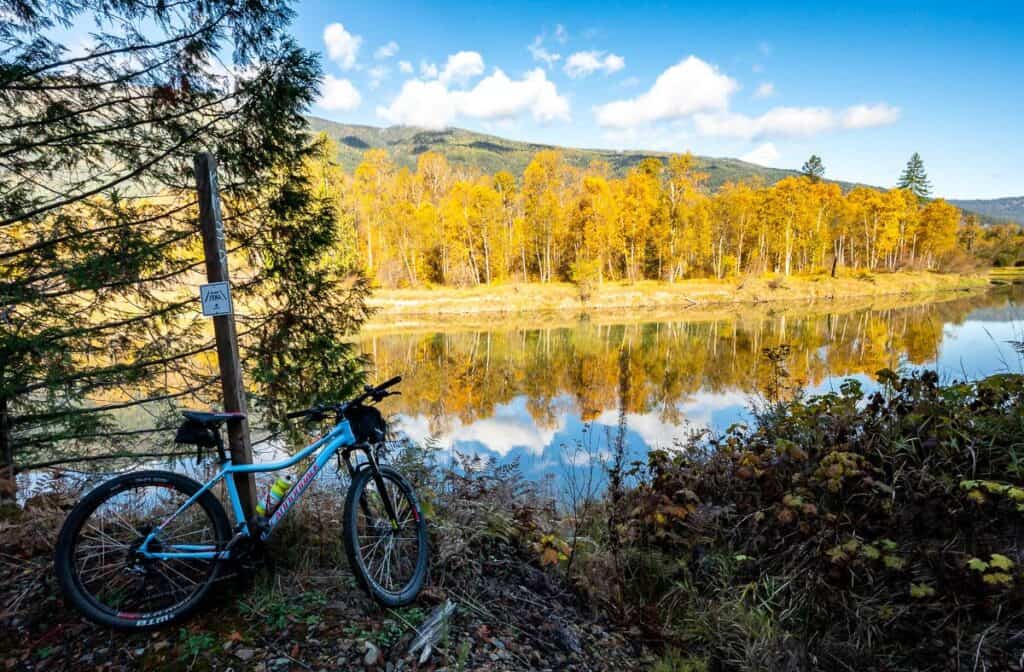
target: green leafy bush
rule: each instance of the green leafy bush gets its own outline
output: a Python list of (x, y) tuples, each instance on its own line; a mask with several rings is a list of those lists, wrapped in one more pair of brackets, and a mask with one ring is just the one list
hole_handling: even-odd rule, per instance
[(866, 396), (856, 381), (847, 381), (837, 393), (775, 402), (759, 411), (753, 427), (737, 426), (719, 438), (695, 440), (677, 451), (654, 451), (638, 470), (639, 485), (627, 496), (629, 559), (623, 577), (628, 602), (667, 640), (726, 669), (848, 669), (852, 660), (858, 669), (1011, 669), (1024, 654), (1024, 590), (1022, 534), (1024, 519), (1024, 376), (998, 375), (976, 383), (941, 386), (932, 371), (903, 377), (884, 369), (877, 374), (882, 390)]

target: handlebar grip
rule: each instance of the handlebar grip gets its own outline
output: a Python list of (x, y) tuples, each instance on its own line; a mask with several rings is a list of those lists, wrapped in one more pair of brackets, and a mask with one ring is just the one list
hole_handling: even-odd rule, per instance
[(399, 375), (392, 378), (377, 386), (376, 389), (379, 390), (383, 390), (396, 384), (400, 383), (402, 380), (402, 376)]
[(299, 411), (295, 411), (287, 413), (285, 417), (291, 419), (302, 417), (307, 415), (310, 413), (310, 409), (306, 409)]

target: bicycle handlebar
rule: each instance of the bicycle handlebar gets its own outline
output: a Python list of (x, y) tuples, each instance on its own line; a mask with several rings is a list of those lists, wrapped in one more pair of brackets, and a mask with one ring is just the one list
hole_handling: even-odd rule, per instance
[(378, 402), (387, 396), (401, 393), (395, 392), (386, 392), (387, 388), (394, 386), (402, 381), (402, 376), (396, 376), (375, 387), (368, 386), (362, 394), (342, 404), (323, 404), (302, 410), (289, 412), (285, 417), (289, 419), (304, 417), (316, 417), (321, 418), (329, 411), (340, 412), (349, 406), (358, 404), (368, 399), (372, 399)]

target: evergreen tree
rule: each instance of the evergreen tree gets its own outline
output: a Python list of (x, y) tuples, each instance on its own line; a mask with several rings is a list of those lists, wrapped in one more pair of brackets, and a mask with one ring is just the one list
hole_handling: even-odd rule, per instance
[(809, 158), (803, 165), (800, 172), (814, 182), (819, 182), (823, 177), (825, 173), (825, 168), (820, 157), (812, 154)]
[(920, 201), (926, 199), (931, 195), (931, 185), (924, 167), (923, 161), (916, 151), (910, 158), (898, 182), (897, 187), (901, 189), (907, 189), (916, 195)]
[[(196, 151), (213, 151), (218, 158), (224, 223), (235, 280), (233, 294), (250, 387), (275, 411), (292, 396), (297, 404), (327, 393), (340, 396), (360, 382), (361, 361), (345, 338), (363, 319), (366, 283), (330, 253), (339, 235), (334, 205), (309, 184), (310, 166), (317, 154), (301, 114), (315, 98), (320, 74), (317, 56), (298, 47), (285, 33), (292, 13), (286, 0), (182, 0), (170, 3), (135, 0), (0, 0), (0, 223), (0, 479), (11, 479), (15, 465), (38, 464), (115, 452), (167, 451), (178, 403), (215, 404), (219, 387), (208, 324), (198, 315), (197, 288), (203, 267), (192, 166)], [(73, 53), (60, 40), (63, 27), (85, 24), (96, 26), (88, 43)], [(142, 405), (145, 425), (122, 426), (127, 408)]]

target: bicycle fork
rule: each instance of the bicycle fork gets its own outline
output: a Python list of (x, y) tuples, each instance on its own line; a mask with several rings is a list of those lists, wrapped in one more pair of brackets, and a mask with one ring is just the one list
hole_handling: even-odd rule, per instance
[[(351, 462), (351, 450), (361, 450), (366, 454), (368, 466), (363, 468), (369, 468), (383, 503), (384, 509), (388, 516), (392, 529), (397, 530), (399, 526), (399, 522), (397, 518), (397, 512), (386, 487), (384, 480), (381, 475), (378, 462), (370, 446), (358, 446), (345, 451), (343, 457), (347, 467), (350, 478), (354, 478), (356, 471)], [(364, 493), (360, 498), (360, 506), (367, 520), (371, 520), (371, 514)]]

